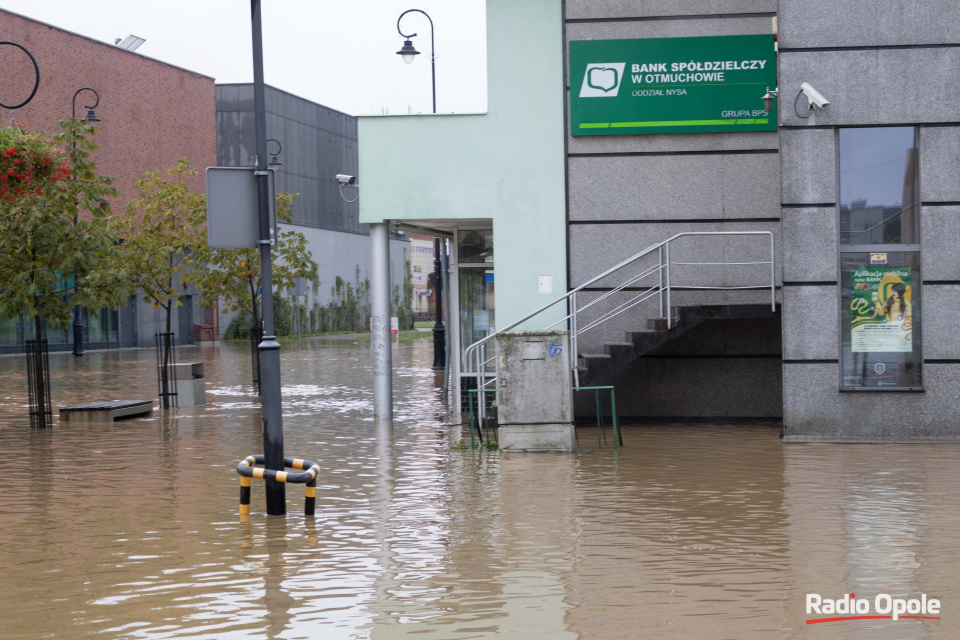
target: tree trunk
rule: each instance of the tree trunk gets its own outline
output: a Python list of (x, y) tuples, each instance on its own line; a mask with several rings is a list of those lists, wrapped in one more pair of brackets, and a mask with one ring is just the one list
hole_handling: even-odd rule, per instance
[(260, 381), (260, 351), (258, 345), (262, 338), (256, 292), (256, 284), (253, 278), (248, 278), (251, 294), (252, 323), (250, 327), (251, 353), (253, 373), (253, 380), (256, 393), (259, 397), (261, 388)]
[(166, 314), (165, 332), (160, 339), (159, 369), (158, 374), (160, 379), (161, 397), (161, 406), (165, 409), (170, 408), (171, 387), (171, 374), (173, 373), (170, 369), (172, 344), (173, 344), (171, 332), (171, 320), (173, 303), (169, 302), (165, 308)]
[(36, 346), (33, 356), (34, 358), (34, 378), (33, 382), (36, 392), (36, 408), (38, 420), (37, 424), (39, 428), (46, 428), (53, 425), (47, 423), (46, 407), (47, 403), (46, 390), (46, 371), (45, 371), (42, 346), (42, 320), (38, 314), (34, 319), (34, 323)]

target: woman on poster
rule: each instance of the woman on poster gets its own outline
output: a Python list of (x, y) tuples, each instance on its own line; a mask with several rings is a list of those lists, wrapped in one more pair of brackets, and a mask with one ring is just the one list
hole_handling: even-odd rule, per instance
[(906, 284), (894, 284), (890, 287), (889, 294), (884, 304), (877, 301), (874, 312), (874, 317), (882, 316), (887, 323), (901, 323), (911, 318), (912, 314), (912, 306), (910, 302), (906, 300)]

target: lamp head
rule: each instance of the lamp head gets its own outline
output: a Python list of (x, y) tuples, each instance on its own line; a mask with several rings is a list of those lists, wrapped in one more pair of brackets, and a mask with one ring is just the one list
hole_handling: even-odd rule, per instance
[(772, 92), (767, 86), (767, 91), (762, 99), (764, 106), (764, 110), (768, 112), (772, 111), (773, 107), (773, 103), (774, 99), (778, 96), (778, 90), (774, 89)]
[(398, 51), (396, 53), (401, 56), (406, 64), (411, 64), (415, 58), (415, 56), (420, 54), (420, 52), (416, 50), (410, 39), (404, 41), (402, 48)]
[(101, 121), (97, 116), (94, 109), (89, 109), (86, 118), (87, 122), (99, 122)]

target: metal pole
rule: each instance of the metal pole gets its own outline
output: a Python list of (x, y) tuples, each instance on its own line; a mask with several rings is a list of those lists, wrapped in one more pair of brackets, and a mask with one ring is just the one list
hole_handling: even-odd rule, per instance
[(434, 344), (434, 355), (433, 370), (445, 370), (445, 328), (443, 323), (442, 292), (442, 284), (443, 280), (441, 268), (440, 248), (441, 239), (435, 236), (434, 243), (435, 252), (434, 267), (435, 291), (435, 324), (433, 328)]
[(659, 317), (663, 317), (663, 249), (661, 246), (658, 250), (658, 280), (659, 278), (658, 286), (659, 308)]
[[(270, 235), (270, 212), (267, 160), (265, 96), (262, 47), (262, 36), (260, 0), (251, 0), (256, 142), (257, 158), (256, 174), (258, 188), (261, 276), (261, 301), (263, 338), (258, 347), (260, 354), (260, 372), (265, 468), (277, 471), (284, 471), (282, 408), (279, 353), (280, 345), (275, 338)], [(268, 515), (285, 515), (285, 484), (273, 480), (265, 479), (266, 509)]]
[(372, 251), (371, 278), (371, 345), (373, 358), (374, 380), (374, 420), (392, 420), (392, 345), (390, 310), (390, 272), (389, 249), (389, 226), (386, 222), (370, 224), (370, 235)]
[(666, 301), (666, 321), (667, 329), (671, 330), (671, 312), (670, 289), (670, 262), (669, 243), (664, 245), (665, 261), (665, 273)]
[[(446, 244), (446, 240), (441, 240), (440, 244), (441, 252), (441, 269), (443, 272), (443, 287), (444, 294), (442, 299), (444, 316), (448, 318), (450, 317), (448, 308), (450, 303), (449, 290), (449, 271)], [(450, 383), (450, 367), (445, 366), (445, 370), (443, 390), (443, 401), (446, 405), (449, 399)], [(444, 364), (450, 363), (450, 343), (451, 337), (450, 333), (444, 331)]]
[(575, 387), (579, 387), (578, 357), (577, 318), (577, 311), (576, 292), (569, 297), (569, 312), (571, 316), (570, 322), (571, 344), (572, 370)]
[(430, 22), (431, 30), (431, 62), (432, 84), (433, 112), (435, 115), (437, 111), (436, 104), (436, 92), (435, 69), (435, 62), (434, 31), (432, 19), (424, 12)]
[[(83, 345), (83, 333), (84, 325), (81, 319), (81, 305), (78, 303), (75, 307), (74, 312), (73, 333), (73, 356), (84, 356)], [(76, 99), (79, 94), (84, 91), (91, 91), (96, 97), (96, 103), (92, 106), (85, 106), (89, 110), (95, 109), (99, 103), (99, 95), (93, 88), (85, 87), (76, 91), (72, 100), (72, 118), (76, 118)], [(79, 276), (75, 272), (74, 277), (74, 287), (75, 293), (79, 288)], [(75, 213), (74, 222), (74, 227), (78, 223), (79, 206), (75, 200), (75, 205), (78, 209)], [(75, 133), (72, 142), (72, 148), (75, 152), (76, 146)]]
[(775, 287), (775, 257), (774, 238), (772, 233), (770, 237), (771, 261), (771, 306), (772, 312), (776, 312)]
[(417, 35), (416, 33), (408, 34), (404, 34), (400, 27), (400, 21), (407, 13), (414, 12), (420, 13), (427, 17), (431, 28), (431, 62), (432, 84), (432, 105), (434, 115), (437, 111), (436, 104), (435, 60), (434, 31), (432, 19), (425, 11), (418, 9), (411, 9), (403, 12), (398, 18), (397, 25), (398, 32), (403, 38), (411, 39)]

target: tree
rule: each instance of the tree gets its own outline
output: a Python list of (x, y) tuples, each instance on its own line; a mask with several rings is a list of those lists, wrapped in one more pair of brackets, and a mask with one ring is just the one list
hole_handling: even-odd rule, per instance
[(129, 203), (123, 214), (112, 220), (112, 230), (124, 239), (121, 248), (124, 271), (132, 287), (143, 291), (146, 299), (156, 308), (162, 308), (165, 313), (165, 332), (171, 333), (173, 309), (181, 306), (185, 287), (201, 279), (206, 264), (198, 259), (206, 254), (206, 213), (205, 196), (190, 190), (184, 179), (197, 173), (189, 168), (188, 159), (180, 158), (175, 166), (165, 171), (172, 179), (163, 178), (159, 171), (143, 173), (134, 186), (142, 191), (140, 198)]
[(128, 204), (123, 214), (112, 220), (112, 228), (123, 240), (121, 251), (123, 270), (131, 286), (136, 290), (142, 290), (147, 301), (165, 311), (165, 331), (158, 336), (160, 346), (158, 358), (161, 398), (164, 408), (169, 407), (170, 397), (172, 351), (173, 347), (171, 324), (173, 309), (182, 306), (181, 299), (188, 284), (199, 278), (206, 265), (194, 258), (205, 255), (206, 236), (204, 227), (206, 218), (205, 197), (191, 190), (183, 178), (196, 175), (186, 158), (181, 158), (166, 173), (172, 179), (162, 178), (159, 171), (143, 173), (133, 185), (141, 191), (141, 197)]
[[(91, 137), (97, 130), (82, 120), (72, 119), (60, 122), (62, 131), (52, 135), (39, 132), (23, 132), (17, 125), (0, 128), (0, 304), (0, 315), (8, 317), (23, 315), (33, 319), (38, 377), (45, 379), (40, 347), (45, 323), (61, 328), (69, 325), (71, 308), (79, 304), (94, 310), (121, 304), (129, 290), (116, 269), (116, 240), (105, 223), (110, 210), (109, 198), (117, 195), (110, 179), (96, 174), (96, 166), (89, 155), (98, 148)], [(41, 408), (49, 401), (40, 379), (37, 390)], [(76, 149), (70, 150), (68, 144), (75, 141)], [(81, 217), (79, 211), (90, 213)]]
[[(207, 247), (203, 256), (210, 266), (199, 281), (200, 303), (206, 306), (215, 306), (218, 300), (223, 301), (223, 313), (241, 311), (251, 318), (253, 328), (258, 329), (261, 323), (260, 312), (262, 301), (260, 258), (258, 249), (211, 249)], [(277, 247), (272, 251), (273, 261), (273, 287), (279, 291), (291, 289), (294, 285), (296, 278), (304, 278), (310, 282), (318, 281), (318, 267), (307, 247), (307, 240), (301, 232), (278, 230)], [(293, 203), (299, 194), (279, 193), (276, 197), (277, 222), (290, 223), (293, 217)], [(259, 371), (258, 361), (255, 361), (255, 371)], [(254, 352), (254, 357), (259, 359), (259, 352)]]

